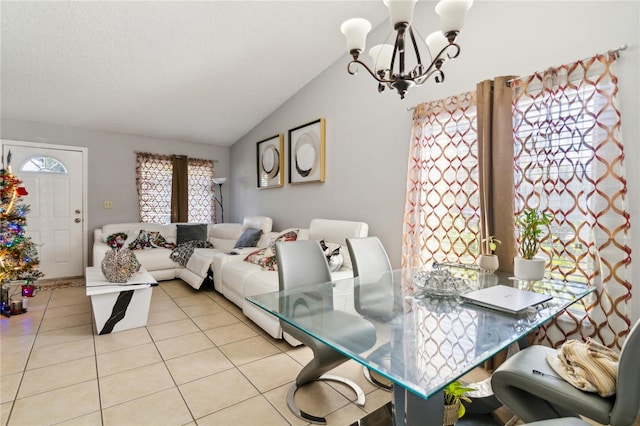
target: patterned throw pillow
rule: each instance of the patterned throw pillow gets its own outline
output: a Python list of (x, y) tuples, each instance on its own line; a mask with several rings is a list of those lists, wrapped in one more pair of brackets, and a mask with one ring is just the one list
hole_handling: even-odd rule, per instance
[(175, 244), (169, 242), (159, 233), (161, 232), (156, 232), (141, 230), (137, 238), (127, 246), (131, 250), (137, 250), (150, 249), (159, 247), (170, 248), (175, 248)]
[(110, 246), (110, 247), (115, 249), (123, 247), (127, 238), (127, 234), (122, 232), (118, 232), (110, 235), (105, 238), (105, 243)]
[(267, 247), (255, 251), (246, 256), (244, 260), (248, 262), (256, 264), (262, 267), (263, 270), (276, 271), (277, 267), (275, 248), (276, 243), (282, 241), (288, 242), (297, 240), (299, 230), (291, 230), (281, 234)]

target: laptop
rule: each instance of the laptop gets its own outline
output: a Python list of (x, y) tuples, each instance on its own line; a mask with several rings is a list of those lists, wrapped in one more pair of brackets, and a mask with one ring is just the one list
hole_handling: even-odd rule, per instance
[(503, 285), (498, 285), (474, 291), (461, 295), (463, 301), (499, 311), (515, 314), (528, 308), (552, 299), (552, 295), (525, 290)]

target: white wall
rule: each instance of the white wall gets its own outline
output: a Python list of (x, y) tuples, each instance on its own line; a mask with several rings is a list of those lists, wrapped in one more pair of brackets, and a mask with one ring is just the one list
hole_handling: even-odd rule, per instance
[[(13, 120), (3, 119), (1, 123), (0, 135), (2, 139), (88, 147), (88, 204), (87, 225), (90, 232), (88, 246), (91, 247), (93, 242), (93, 229), (107, 223), (139, 222), (139, 210), (135, 180), (136, 152), (148, 152), (160, 154), (182, 154), (190, 157), (217, 160), (215, 167), (216, 175), (221, 177), (229, 175), (230, 148), (203, 144), (152, 138), (132, 135)], [(103, 209), (103, 203), (106, 199), (113, 202), (113, 209)], [(228, 196), (228, 188), (223, 187), (224, 202), (226, 207)]]
[[(233, 198), (228, 219), (236, 221), (249, 214), (263, 214), (273, 217), (275, 230), (291, 226), (306, 226), (313, 217), (360, 220), (370, 223), (370, 235), (379, 235), (387, 249), (394, 268), (400, 265), (409, 140), (412, 115), (407, 109), (420, 103), (475, 89), (476, 82), (502, 75), (524, 75), (605, 52), (625, 44), (629, 46), (618, 61), (620, 96), (627, 164), (630, 210), (632, 214), (632, 243), (636, 265), (640, 258), (640, 165), (639, 91), (639, 1), (570, 1), (566, 2), (518, 1), (475, 1), (468, 15), (464, 30), (458, 39), (462, 49), (461, 57), (445, 65), (446, 80), (444, 84), (428, 83), (411, 91), (403, 102), (396, 93), (378, 94), (373, 80), (363, 69), (356, 77), (346, 73), (347, 53), (231, 148), (232, 171), (230, 185)], [(326, 139), (327, 158), (326, 183), (289, 186), (273, 189), (256, 190), (256, 142), (278, 133), (285, 133), (285, 147), (289, 129), (321, 117), (327, 118)], [(438, 27), (432, 2), (419, 2), (416, 11), (416, 26), (425, 36)], [(368, 47), (384, 41), (389, 31), (385, 23), (368, 36)], [(636, 266), (632, 282), (640, 283), (640, 266)], [(305, 66), (292, 59), (292, 68)]]

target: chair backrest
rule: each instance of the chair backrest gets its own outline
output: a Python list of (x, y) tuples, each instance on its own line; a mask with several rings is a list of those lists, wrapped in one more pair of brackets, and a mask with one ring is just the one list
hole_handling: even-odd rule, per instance
[(391, 271), (391, 265), (386, 252), (379, 238), (375, 236), (360, 238), (347, 238), (346, 240), (349, 253), (352, 263), (354, 276), (358, 276), (383, 272)]
[(621, 425), (632, 425), (638, 416), (640, 408), (640, 369), (638, 366), (638, 360), (640, 356), (640, 320), (633, 327), (622, 348), (619, 359), (617, 384), (615, 402), (613, 409), (610, 415), (610, 424), (614, 426)]
[[(287, 242), (278, 242), (275, 247), (280, 291), (290, 290), (309, 285), (324, 283), (332, 280), (326, 258), (318, 241), (314, 240), (298, 240)], [(312, 297), (308, 297), (304, 292), (280, 299), (280, 311), (292, 317), (297, 318), (316, 316), (321, 311), (333, 310), (333, 300), (331, 288), (327, 288), (327, 292), (319, 299), (316, 294)], [(319, 343), (303, 332), (281, 319), (280, 323), (283, 331), (308, 346), (317, 347)]]
[(327, 262), (320, 245), (318, 241), (312, 240), (298, 240), (289, 242), (280, 242), (276, 243), (276, 258), (278, 267), (279, 285), (280, 291), (307, 285), (316, 284), (331, 281), (331, 276)]
[(386, 252), (378, 237), (373, 236), (361, 238), (348, 238), (346, 241), (354, 272), (354, 276), (359, 277), (358, 284), (354, 289), (354, 303), (356, 311), (368, 318), (387, 320), (395, 316), (394, 305), (398, 299), (394, 294), (394, 285), (392, 277), (383, 273), (393, 270)]

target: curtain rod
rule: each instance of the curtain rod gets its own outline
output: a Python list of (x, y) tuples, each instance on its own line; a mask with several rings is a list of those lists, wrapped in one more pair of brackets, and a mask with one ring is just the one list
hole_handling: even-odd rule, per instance
[[(622, 44), (621, 46), (616, 49), (611, 50), (613, 51), (614, 53), (615, 51), (619, 58), (619, 56), (621, 51), (623, 51), (627, 49), (627, 44)], [(516, 77), (515, 79), (511, 79), (506, 82), (507, 87), (509, 87), (511, 82), (517, 79)], [(411, 111), (416, 109), (416, 106), (412, 106), (414, 107), (407, 107), (406, 111)]]
[[(622, 44), (621, 46), (615, 49), (611, 50), (611, 52), (615, 52), (617, 57), (621, 56), (620, 55), (620, 52), (628, 48), (627, 44)], [(522, 77), (517, 77), (513, 79), (511, 79), (506, 81), (506, 86), (509, 87), (510, 87), (511, 83), (516, 80)], [(585, 58), (581, 60), (587, 60), (591, 58), (589, 58)]]

